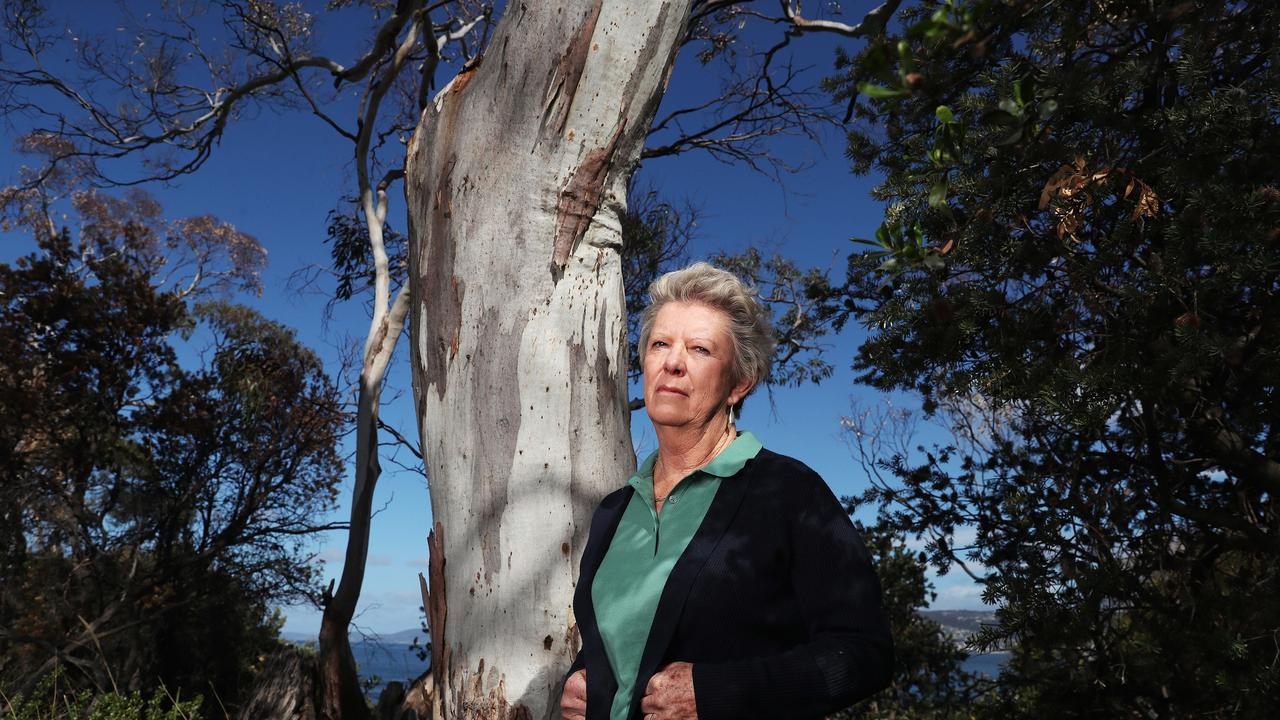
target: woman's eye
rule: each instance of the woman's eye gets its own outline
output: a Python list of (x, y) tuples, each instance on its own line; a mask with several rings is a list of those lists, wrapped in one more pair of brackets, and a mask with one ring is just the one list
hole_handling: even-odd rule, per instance
[(711, 353), (706, 347), (700, 346), (695, 346), (695, 351), (701, 354), (707, 355)]
[(667, 344), (663, 341), (656, 340), (650, 343), (652, 348), (664, 347)]

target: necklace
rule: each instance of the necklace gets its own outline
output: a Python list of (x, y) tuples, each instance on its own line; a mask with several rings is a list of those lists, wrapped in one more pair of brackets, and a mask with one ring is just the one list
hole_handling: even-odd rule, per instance
[[(654, 500), (655, 504), (663, 504), (669, 497), (674, 504), (678, 498), (672, 497), (682, 485), (682, 481), (678, 481), (665, 495), (657, 495), (655, 486), (655, 491)], [(730, 444), (733, 438), (733, 434), (731, 430), (720, 440), (711, 455), (712, 458), (716, 457), (726, 447)], [(660, 455), (655, 464), (655, 478), (657, 474), (657, 465), (662, 463), (662, 459)], [(731, 441), (726, 443), (726, 439)]]
[[(655, 487), (654, 504), (661, 504), (667, 500), (675, 491), (680, 485), (678, 481), (665, 495), (657, 495)], [(656, 462), (661, 463), (661, 458)]]

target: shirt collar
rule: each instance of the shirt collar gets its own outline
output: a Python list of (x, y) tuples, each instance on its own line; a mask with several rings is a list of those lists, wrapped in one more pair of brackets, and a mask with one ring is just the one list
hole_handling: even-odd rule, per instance
[[(728, 478), (739, 472), (746, 462), (755, 457), (763, 447), (759, 440), (750, 431), (743, 431), (738, 434), (734, 441), (707, 464), (695, 472), (702, 472), (722, 478)], [(656, 450), (647, 456), (629, 480), (629, 484), (642, 492), (647, 497), (652, 491), (653, 470), (658, 454)]]
[(745, 431), (740, 433), (734, 441), (700, 471), (723, 478), (732, 477), (750, 460), (756, 456), (763, 446), (750, 431)]

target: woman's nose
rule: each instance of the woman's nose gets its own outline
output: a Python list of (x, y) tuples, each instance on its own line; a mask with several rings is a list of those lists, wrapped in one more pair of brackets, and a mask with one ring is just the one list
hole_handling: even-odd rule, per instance
[(664, 370), (672, 374), (678, 375), (682, 373), (685, 365), (684, 348), (672, 347), (670, 351), (666, 353), (663, 363)]

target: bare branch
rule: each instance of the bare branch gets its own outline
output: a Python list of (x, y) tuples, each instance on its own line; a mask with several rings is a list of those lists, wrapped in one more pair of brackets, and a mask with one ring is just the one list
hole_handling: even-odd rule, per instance
[[(824, 98), (814, 91), (795, 88), (802, 70), (786, 63), (774, 77), (773, 61), (790, 40), (784, 37), (782, 41), (763, 54), (759, 70), (753, 76), (734, 78), (719, 97), (694, 106), (675, 110), (657, 120), (650, 129), (650, 138), (668, 132), (678, 133), (676, 138), (658, 146), (646, 147), (641, 156), (645, 159), (676, 155), (692, 150), (705, 150), (724, 162), (742, 162), (762, 173), (766, 163), (775, 171), (794, 171), (799, 168), (787, 165), (771, 154), (764, 140), (777, 135), (800, 134), (816, 142), (820, 126), (835, 124), (835, 117), (828, 111)], [(703, 127), (689, 130), (682, 123), (688, 118), (707, 115), (717, 118)]]
[[(150, 167), (140, 176), (116, 177), (96, 167), (100, 185), (132, 185), (155, 180), (167, 181), (197, 170), (207, 160), (226, 127), (247, 101), (299, 102), (343, 137), (356, 142), (359, 132), (346, 129), (325, 108), (303, 75), (318, 69), (330, 78), (334, 88), (360, 81), (379, 68), (385, 69), (367, 93), (375, 101), (407, 63), (423, 58), (420, 20), (428, 10), (423, 0), (399, 0), (394, 12), (380, 25), (372, 45), (348, 67), (331, 58), (308, 51), (309, 17), (286, 6), (275, 15), (265, 15), (261, 5), (222, 0), (225, 27), (232, 37), (229, 48), (252, 60), (248, 77), (235, 79), (231, 65), (202, 48), (198, 29), (178, 11), (163, 16), (168, 27), (141, 26), (134, 45), (110, 50), (103, 42), (75, 36), (69, 52), (87, 75), (80, 84), (60, 75), (61, 64), (45, 63), (43, 55), (56, 45), (50, 29), (35, 22), (33, 5), (5, 9), (9, 44), (18, 52), (6, 54), (0, 64), (0, 108), (9, 116), (25, 115), (39, 119), (34, 133), (60, 136), (71, 142), (66, 152), (48, 159), (50, 167), (81, 160), (111, 160), (146, 152)], [(466, 12), (428, 34), (436, 46), (430, 70), (438, 63), (444, 46), (473, 32), (491, 16), (489, 5), (454, 0), (432, 4), (431, 9), (455, 4)], [(190, 76), (192, 62), (209, 74), (210, 86), (204, 89), (178, 80)], [(376, 114), (376, 101), (361, 108), (361, 119), (368, 121)], [(104, 86), (112, 100), (101, 103), (94, 95), (94, 86)], [(62, 110), (47, 100), (49, 96), (67, 101)], [(44, 169), (31, 182), (41, 182), (51, 169)]]
[(811, 20), (803, 17), (797, 0), (779, 0), (784, 15), (798, 32), (832, 32), (848, 37), (867, 37), (882, 33), (889, 20), (900, 4), (902, 0), (887, 0), (881, 5), (866, 13), (862, 21), (854, 25), (826, 20)]
[(394, 438), (394, 445), (405, 448), (410, 452), (421, 462), (424, 458), (419, 445), (406, 437), (394, 427), (379, 419), (378, 424), (379, 429), (388, 433)]

